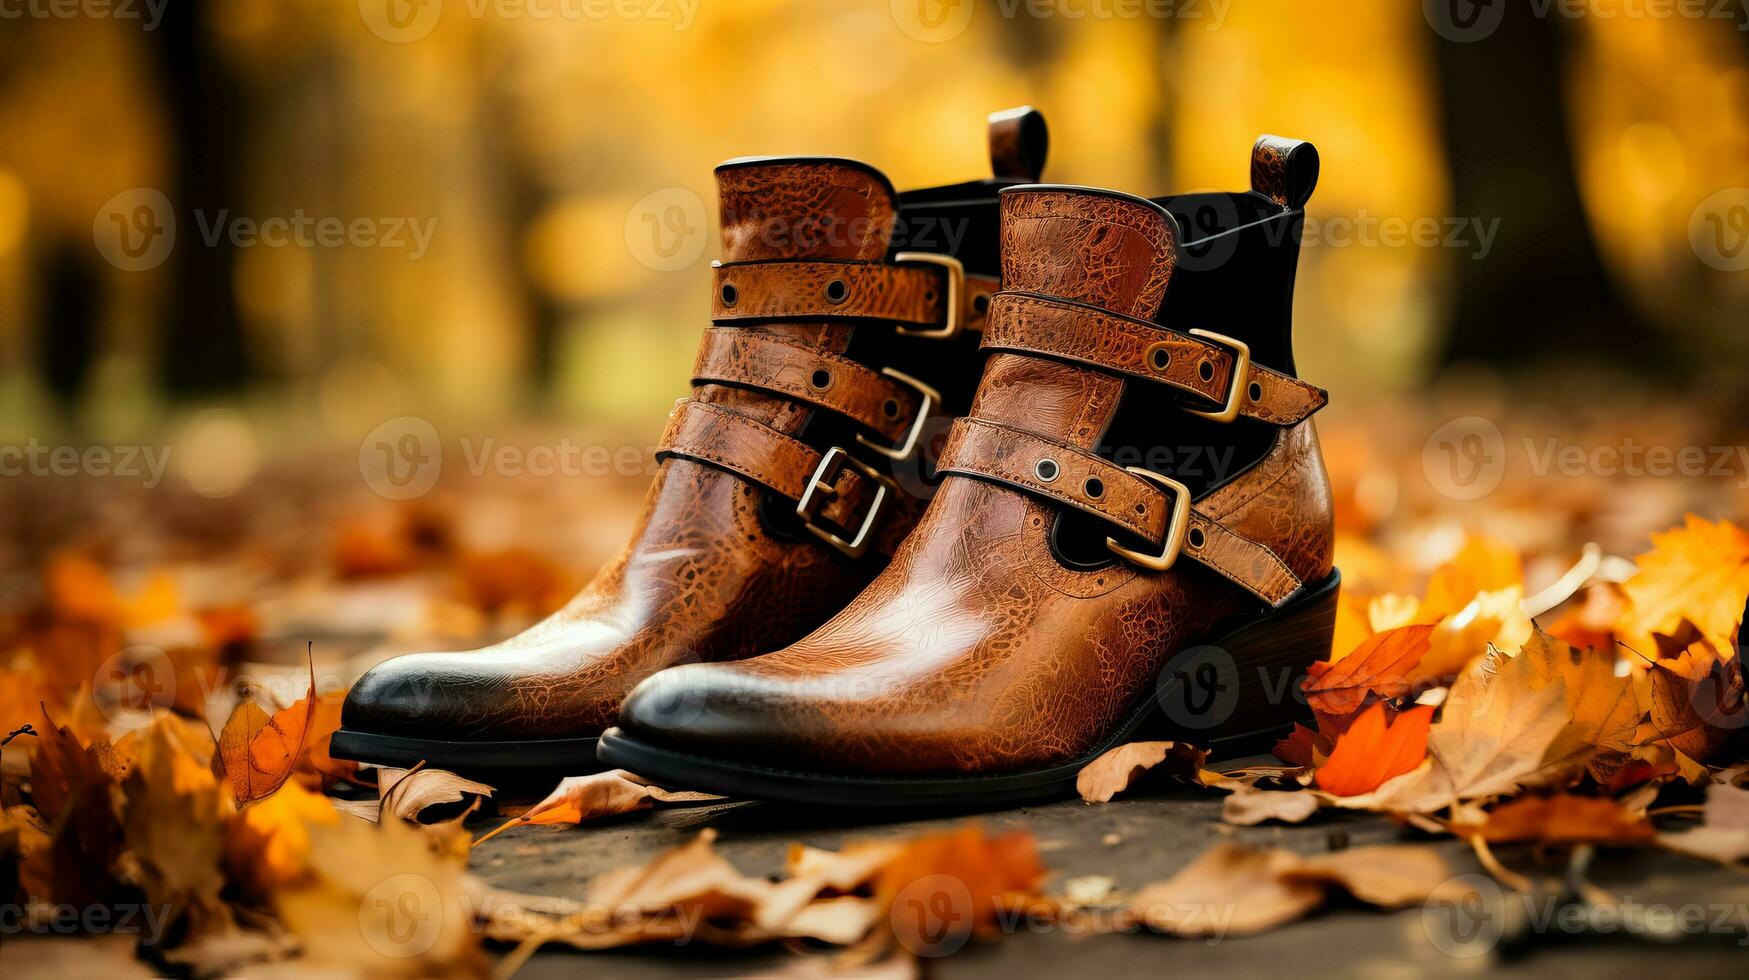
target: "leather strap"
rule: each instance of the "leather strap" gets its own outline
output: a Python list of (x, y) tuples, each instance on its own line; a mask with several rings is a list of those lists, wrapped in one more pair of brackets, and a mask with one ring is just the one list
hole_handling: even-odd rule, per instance
[[(916, 328), (937, 327), (947, 323), (948, 273), (941, 267), (922, 263), (901, 265), (882, 262), (786, 260), (719, 264), (713, 267), (712, 322), (722, 324), (756, 320), (876, 320)], [(960, 314), (966, 329), (982, 329), (992, 295), (1001, 285), (995, 277), (966, 274)]]
[[(937, 472), (992, 480), (1014, 486), (1098, 517), (1152, 543), (1163, 541), (1176, 501), (1158, 485), (1081, 448), (986, 419), (965, 416), (954, 423), (937, 464)], [(1269, 547), (1239, 535), (1192, 505), (1181, 557), (1191, 557), (1275, 607), (1301, 587), (1301, 581)]]
[[(671, 414), (657, 451), (657, 460), (677, 456), (701, 461), (728, 471), (794, 501), (800, 501), (824, 456), (808, 445), (753, 418), (723, 406), (691, 399), (680, 399)], [(816, 510), (817, 516), (840, 528), (853, 531), (862, 524), (882, 487), (851, 467), (841, 469), (823, 488), (827, 501)], [(876, 531), (874, 549), (888, 555), (903, 535), (890, 532), (902, 524), (889, 520)], [(888, 492), (889, 507), (899, 504)]]
[(893, 444), (903, 440), (922, 405), (918, 392), (851, 359), (769, 334), (740, 328), (707, 328), (692, 375), (692, 382), (730, 384), (768, 391), (842, 414)]
[[(982, 346), (987, 349), (1053, 357), (1165, 385), (1219, 407), (1228, 399), (1237, 362), (1234, 351), (1219, 343), (1106, 310), (1027, 292), (999, 292), (992, 298)], [(1290, 426), (1304, 419), (1327, 403), (1326, 391), (1254, 362), (1240, 383), (1239, 415), (1280, 426)]]

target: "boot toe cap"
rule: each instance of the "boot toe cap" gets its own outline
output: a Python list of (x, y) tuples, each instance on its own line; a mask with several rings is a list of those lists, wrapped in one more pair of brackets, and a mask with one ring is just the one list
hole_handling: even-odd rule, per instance
[(505, 702), (505, 688), (487, 672), (467, 663), (469, 654), (421, 653), (399, 656), (380, 663), (361, 676), (349, 692), (342, 708), (342, 724), (344, 728), (389, 735), (488, 738), (516, 715)]

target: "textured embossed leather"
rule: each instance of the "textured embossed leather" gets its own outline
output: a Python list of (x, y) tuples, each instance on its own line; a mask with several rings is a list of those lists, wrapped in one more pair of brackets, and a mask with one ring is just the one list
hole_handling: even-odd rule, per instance
[[(674, 411), (662, 444), (662, 463), (629, 544), (564, 609), (519, 636), (480, 651), (408, 655), (379, 664), (356, 683), (342, 713), (347, 730), (454, 741), (514, 741), (592, 737), (613, 720), (626, 691), (656, 671), (679, 663), (734, 660), (783, 646), (805, 635), (862, 589), (914, 522), (933, 486), (917, 477), (895, 484), (844, 465), (827, 474), (809, 500), (810, 521), (848, 538), (875, 508), (874, 544), (863, 558), (851, 559), (809, 532), (796, 510), (831, 447), (836, 445), (889, 473), (893, 464), (852, 437), (864, 433), (872, 446), (892, 446), (909, 434), (925, 406), (919, 389), (880, 371), (889, 367), (960, 393), (957, 409), (963, 411), (977, 367), (975, 345), (895, 337), (895, 324), (939, 323), (945, 302), (938, 266), (893, 264), (890, 242), (901, 201), (880, 173), (850, 160), (780, 159), (735, 160), (718, 168), (723, 258), (715, 301), (721, 313), (724, 282), (741, 285), (731, 325), (709, 328), (693, 377), (695, 390)], [(812, 315), (834, 273), (851, 280), (843, 303), (859, 316)], [(986, 285), (997, 273), (992, 249), (966, 262)], [(994, 221), (995, 186), (971, 185), (984, 210)], [(748, 269), (771, 274), (748, 280)]]
[[(1158, 383), (1111, 369), (1111, 358), (1049, 356), (996, 343), (967, 417), (956, 423), (943, 456), (945, 481), (889, 565), (856, 599), (811, 634), (776, 652), (734, 663), (689, 665), (662, 672), (632, 692), (620, 714), (625, 737), (691, 756), (808, 774), (896, 778), (1029, 772), (1083, 757), (1101, 745), (1176, 653), (1265, 612), (1300, 584), (1325, 581), (1332, 573), (1332, 500), (1307, 405), (1270, 424), (1248, 417), (1224, 427), (1169, 410), (1147, 420), (1154, 446), (1170, 446), (1181, 430), (1237, 440), (1242, 425), (1261, 448), (1236, 475), (1199, 490), (1184, 559), (1160, 573), (1111, 556), (1098, 563), (1070, 561), (1060, 549), (1060, 515), (1076, 509), (1142, 551), (1163, 534), (1172, 502), (1157, 486), (1118, 467), (1102, 444), (1122, 408)], [(1082, 189), (1020, 187), (1002, 194), (1003, 280), (987, 330), (1002, 337), (1003, 317), (1022, 315), (1030, 297), (1101, 314), (1061, 317), (1065, 349), (1098, 350), (1101, 317), (1155, 321), (1180, 276), (1215, 277), (1215, 272), (1180, 268), (1180, 228), (1167, 209), (1136, 197)], [(1241, 250), (1229, 261), (1247, 269), (1259, 256)], [(1289, 364), (1267, 365), (1297, 389)], [(1199, 324), (1161, 322), (1181, 334)], [(1041, 475), (1037, 464), (1048, 455), (1055, 466)]]

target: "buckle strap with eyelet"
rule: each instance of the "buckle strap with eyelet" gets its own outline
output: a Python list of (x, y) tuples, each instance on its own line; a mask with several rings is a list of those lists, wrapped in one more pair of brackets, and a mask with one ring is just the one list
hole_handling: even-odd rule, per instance
[(740, 328), (712, 328), (706, 329), (692, 374), (693, 384), (720, 383), (766, 391), (833, 411), (858, 423), (881, 440), (868, 442), (880, 452), (914, 448), (914, 434), (941, 401), (937, 391), (898, 371), (877, 371), (849, 358), (773, 334)]
[(968, 275), (958, 259), (937, 253), (901, 252), (889, 262), (810, 260), (771, 260), (713, 264), (712, 321), (721, 325), (747, 321), (844, 319), (892, 323), (905, 335), (948, 339), (967, 329), (980, 329), (998, 281), (990, 277)]
[(1218, 407), (1211, 410), (1186, 406), (1187, 411), (1221, 422), (1242, 416), (1281, 426), (1296, 425), (1327, 403), (1326, 391), (1251, 361), (1249, 348), (1240, 341), (1201, 328), (1185, 333), (1104, 309), (1025, 292), (1005, 291), (993, 296), (982, 342), (984, 349), (1046, 356), (1164, 385)]
[(798, 512), (812, 532), (852, 557), (859, 557), (872, 546), (886, 554), (897, 540), (884, 532), (883, 521), (899, 503), (893, 482), (836, 447), (824, 454), (752, 417), (720, 405), (683, 398), (676, 403), (658, 449), (657, 458), (681, 457), (703, 462), (732, 473), (798, 503)]
[(1301, 587), (1301, 581), (1271, 548), (1238, 534), (1193, 506), (1187, 487), (1169, 477), (1140, 467), (1123, 467), (1076, 446), (987, 419), (968, 417), (955, 420), (937, 464), (937, 473), (978, 478), (1011, 486), (1099, 517), (1147, 544), (1134, 549), (1108, 537), (1107, 548), (1124, 560), (1149, 571), (1167, 571), (1181, 557), (1192, 558), (1275, 607)]

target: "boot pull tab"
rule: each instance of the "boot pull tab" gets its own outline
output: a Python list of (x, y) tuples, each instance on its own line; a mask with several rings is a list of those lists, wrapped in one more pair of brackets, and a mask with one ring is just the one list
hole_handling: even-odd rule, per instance
[(1312, 143), (1265, 134), (1258, 139), (1253, 148), (1251, 170), (1252, 190), (1291, 210), (1302, 209), (1313, 193), (1319, 174), (1319, 155)]
[(1042, 113), (1028, 105), (991, 113), (988, 117), (988, 143), (993, 174), (998, 179), (1037, 183), (1042, 173), (1048, 149), (1048, 131)]

